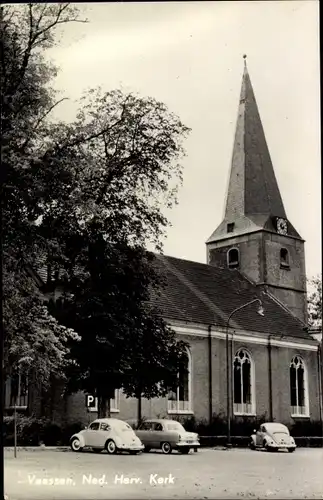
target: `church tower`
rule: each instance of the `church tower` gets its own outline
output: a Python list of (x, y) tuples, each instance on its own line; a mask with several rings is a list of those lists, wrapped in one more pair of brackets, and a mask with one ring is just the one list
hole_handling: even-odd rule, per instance
[(306, 281), (305, 268), (304, 241), (288, 219), (285, 210), (275, 175), (258, 109), (244, 56), (244, 68), (232, 158), (230, 177), (227, 195), (224, 219), (206, 242), (208, 264), (233, 269), (238, 269), (248, 277), (257, 285), (265, 289), (274, 296), (297, 317), (303, 322), (307, 321)]

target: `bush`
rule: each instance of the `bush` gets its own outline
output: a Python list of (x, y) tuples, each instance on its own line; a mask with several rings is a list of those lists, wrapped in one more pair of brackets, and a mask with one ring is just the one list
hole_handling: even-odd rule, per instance
[(81, 431), (85, 427), (83, 423), (79, 422), (75, 422), (75, 423), (67, 425), (62, 428), (61, 439), (61, 445), (65, 445), (65, 446), (69, 445), (70, 439), (72, 435), (77, 433)]
[[(37, 446), (42, 443), (47, 446), (68, 445), (70, 437), (75, 433), (84, 428), (84, 424), (77, 422), (71, 425), (61, 426), (45, 418), (37, 418), (33, 416), (29, 416), (29, 417), (17, 415), (17, 446)], [(4, 417), (3, 424), (3, 441), (5, 446), (14, 446), (14, 416)]]
[[(186, 417), (175, 417), (176, 420), (182, 423), (186, 430), (190, 432), (196, 432), (202, 436), (226, 436), (227, 432), (227, 420), (225, 414), (214, 414), (212, 420), (211, 425), (206, 419), (197, 420), (194, 416)], [(238, 417), (232, 420), (231, 421), (231, 436), (250, 436), (255, 428), (258, 428), (262, 423), (266, 421), (266, 415), (256, 417)]]
[[(37, 446), (42, 443), (47, 446), (68, 445), (71, 436), (84, 428), (83, 424), (79, 422), (61, 426), (45, 418), (37, 418), (33, 416), (25, 416), (17, 414), (17, 446)], [(208, 443), (209, 441), (208, 437), (215, 436), (226, 436), (227, 432), (227, 423), (226, 416), (222, 414), (214, 414), (211, 425), (207, 420), (203, 419), (198, 420), (194, 415), (189, 417), (181, 416), (174, 417), (175, 420), (181, 423), (187, 431), (197, 433), (201, 436), (205, 436)], [(233, 438), (240, 437), (239, 446), (240, 441), (244, 443), (244, 437), (248, 437), (252, 434), (254, 429), (258, 429), (261, 424), (267, 420), (266, 415), (258, 417), (237, 417), (231, 423), (231, 435)], [(296, 438), (301, 438), (322, 437), (322, 425), (320, 421), (300, 421), (295, 421), (292, 426), (288, 425), (291, 435)], [(14, 446), (14, 416), (6, 416), (3, 420), (3, 442), (4, 446)], [(226, 444), (226, 438), (222, 443), (221, 438), (217, 438), (217, 444)]]
[[(17, 443), (23, 445), (30, 445), (28, 446), (38, 445), (40, 440), (39, 436), (41, 428), (44, 424), (43, 419), (37, 419), (33, 417), (29, 417), (20, 415), (17, 415), (16, 419)], [(4, 423), (3, 421), (4, 428), (3, 432), (4, 438), (4, 444), (11, 447), (14, 443), (14, 416), (4, 417)]]
[(295, 421), (293, 425), (289, 427), (290, 432), (293, 437), (322, 437), (322, 425), (320, 421), (306, 420), (298, 420), (300, 421)]
[[(195, 416), (185, 417), (175, 417), (175, 420), (180, 421), (187, 431), (192, 432), (196, 432), (201, 436), (226, 436), (227, 432), (227, 420), (225, 415), (221, 414), (214, 414), (211, 425), (206, 419), (197, 420)], [(265, 415), (254, 417), (236, 417), (231, 422), (231, 436), (249, 437), (253, 433), (254, 429), (258, 429), (260, 425), (268, 420), (266, 413)], [(287, 425), (292, 436), (297, 437), (322, 437), (322, 425), (320, 421), (301, 420), (303, 421), (297, 421), (292, 425)]]
[(231, 426), (231, 435), (236, 436), (249, 436), (254, 433), (254, 429), (258, 429), (264, 422), (269, 421), (265, 413), (264, 415), (253, 417), (238, 417), (232, 421)]

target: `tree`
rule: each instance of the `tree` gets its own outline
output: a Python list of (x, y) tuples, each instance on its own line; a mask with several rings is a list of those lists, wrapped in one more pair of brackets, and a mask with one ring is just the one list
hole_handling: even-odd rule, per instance
[(40, 235), (34, 223), (34, 201), (39, 191), (33, 172), (39, 146), (46, 137), (47, 119), (50, 112), (56, 105), (55, 99), (56, 95), (49, 84), (57, 70), (45, 61), (42, 51), (54, 45), (54, 34), (57, 27), (62, 24), (77, 20), (77, 10), (67, 4), (54, 5), (46, 4), (29, 4), (2, 7), (0, 30), (2, 43), (1, 60), (1, 96), (2, 180), (1, 187), (3, 235), (2, 243), (3, 259), (3, 281), (4, 301), (3, 305), (4, 327), (4, 376), (37, 370), (37, 381), (47, 385), (52, 374), (61, 373), (66, 361), (68, 338), (77, 338), (74, 332), (57, 323), (44, 306), (44, 300), (27, 270), (29, 263), (33, 268), (48, 244)]
[[(86, 278), (70, 280), (69, 289), (73, 295), (73, 300), (68, 301), (59, 318), (61, 322), (76, 329), (81, 335), (81, 342), (73, 342), (71, 354), (76, 363), (70, 364), (68, 391), (83, 390), (97, 396), (100, 416), (109, 415), (109, 402), (115, 389), (122, 388), (127, 395), (139, 398), (138, 421), (141, 417), (141, 397), (152, 397), (165, 394), (176, 378), (186, 343), (177, 341), (174, 333), (165, 323), (158, 308), (151, 306), (150, 295), (152, 289), (156, 290), (163, 285), (160, 276), (154, 268), (154, 256), (139, 247), (135, 248), (116, 243), (108, 244), (97, 234), (91, 242), (83, 269), (90, 268)], [(78, 252), (79, 258), (83, 252)]]
[[(165, 372), (161, 378), (166, 380), (172, 371), (169, 346), (173, 346), (174, 371), (180, 356), (180, 344), (176, 344), (172, 333), (161, 321), (156, 311), (148, 308), (149, 292), (158, 290), (159, 280), (144, 249), (149, 241), (161, 250), (161, 237), (168, 223), (161, 209), (176, 202), (177, 187), (182, 178), (182, 168), (179, 162), (184, 153), (182, 142), (189, 131), (176, 116), (168, 111), (165, 105), (152, 98), (144, 98), (134, 94), (125, 94), (119, 90), (107, 92), (93, 88), (82, 97), (78, 114), (72, 124), (50, 122), (50, 112), (59, 102), (50, 84), (57, 70), (44, 61), (43, 51), (55, 44), (55, 31), (58, 25), (78, 20), (77, 11), (68, 4), (28, 4), (16, 10), (7, 6), (1, 28), (5, 46), (3, 66), (3, 134), (5, 139), (4, 158), (5, 171), (3, 193), (6, 236), (4, 251), (13, 262), (14, 274), (10, 270), (5, 286), (9, 293), (20, 270), (28, 264), (35, 269), (40, 261), (45, 259), (48, 287), (58, 280), (71, 291), (64, 310), (70, 310), (69, 319), (55, 308), (51, 311), (68, 327), (72, 327), (81, 334), (82, 341), (78, 344), (71, 341), (70, 347), (76, 359), (70, 366), (75, 384), (91, 389), (95, 386), (104, 407), (109, 391), (101, 387), (101, 380), (105, 380), (104, 387), (126, 385), (131, 393), (129, 375), (134, 368), (133, 357), (124, 347), (131, 342), (135, 349), (133, 332), (137, 333), (138, 345), (149, 325), (156, 324), (156, 339), (160, 334), (160, 364), (164, 363)], [(106, 368), (104, 354), (113, 353), (117, 361), (114, 370)], [(8, 331), (12, 325), (11, 302), (6, 310)], [(15, 335), (7, 335), (7, 348), (14, 351)], [(41, 354), (37, 342), (30, 345), (35, 358)], [(84, 359), (81, 346), (91, 353), (91, 363)], [(26, 291), (21, 289), (19, 297), (27, 309)], [(39, 304), (35, 317), (43, 318), (43, 310)], [(145, 385), (144, 393), (154, 390)], [(156, 376), (151, 379), (156, 386)]]
[(310, 280), (309, 279), (309, 284), (312, 290), (308, 295), (308, 323), (310, 327), (315, 327), (322, 328), (322, 281), (321, 276), (318, 275)]
[(47, 126), (49, 114), (60, 101), (55, 101), (57, 93), (51, 88), (50, 83), (56, 74), (56, 68), (45, 61), (43, 52), (54, 45), (54, 33), (59, 25), (77, 21), (77, 10), (68, 4), (55, 5), (31, 3), (23, 6), (7, 6), (2, 8), (1, 37), (3, 48), (1, 56), (1, 103), (2, 165), (5, 226), (7, 239), (14, 239), (19, 244), (22, 229), (31, 230), (33, 197), (37, 191), (34, 185), (33, 167), (38, 158), (38, 151), (48, 132)]
[[(162, 233), (168, 223), (161, 210), (166, 204), (169, 208), (176, 200), (177, 181), (181, 182), (181, 167), (178, 160), (184, 153), (181, 143), (188, 130), (164, 105), (152, 99), (115, 91), (104, 93), (99, 89), (90, 91), (81, 101), (82, 106), (75, 122), (68, 126), (61, 124), (51, 131), (52, 142), (41, 161), (47, 168), (39, 173), (39, 184), (43, 183), (42, 198), (38, 197), (38, 204), (43, 210), (39, 231), (46, 240), (55, 241), (60, 254), (53, 252), (50, 258), (52, 265), (64, 267), (66, 279), (74, 297), (74, 310), (69, 309), (69, 321), (75, 318), (75, 324), (67, 323), (81, 333), (83, 342), (72, 351), (79, 363), (78, 376), (73, 365), (74, 374), (80, 388), (97, 392), (101, 415), (105, 414), (105, 407), (113, 389), (123, 386), (125, 373), (136, 370), (132, 357), (124, 346), (129, 345), (131, 335), (139, 341), (138, 326), (146, 323), (147, 311), (143, 306), (148, 300), (147, 291), (159, 286), (145, 258), (144, 249), (149, 241), (159, 250)], [(165, 344), (164, 351), (158, 354), (166, 372), (170, 374), (169, 350)], [(164, 333), (164, 343), (176, 344), (168, 329), (169, 336)], [(112, 356), (116, 366), (105, 367)], [(121, 284), (127, 275), (126, 288)], [(87, 352), (87, 360), (83, 359), (83, 352)], [(90, 334), (98, 331), (96, 339)], [(90, 319), (83, 318), (86, 311)], [(155, 336), (162, 330), (156, 328)], [(177, 351), (173, 348), (173, 360)], [(157, 381), (150, 379), (151, 386)], [(99, 371), (99, 358), (102, 365)], [(152, 317), (157, 321), (157, 314)]]
[(63, 369), (68, 365), (68, 341), (72, 339), (78, 341), (79, 337), (73, 330), (69, 329), (58, 323), (56, 319), (50, 315), (42, 297), (39, 293), (35, 284), (26, 271), (21, 270), (18, 274), (13, 270), (8, 269), (8, 261), (4, 269), (5, 294), (3, 307), (4, 311), (4, 329), (6, 334), (4, 340), (4, 358), (5, 376), (16, 374), (29, 374), (33, 369), (37, 374), (36, 381), (44, 386), (48, 385), (51, 376), (60, 376), (64, 375)]
[(142, 316), (141, 323), (134, 331), (130, 339), (131, 365), (125, 370), (122, 387), (125, 393), (129, 397), (136, 397), (138, 401), (138, 408), (137, 419), (139, 423), (142, 418), (141, 398), (144, 397), (148, 399), (161, 396), (166, 396), (171, 388), (172, 390), (177, 382), (177, 377), (180, 370), (187, 371), (187, 367), (185, 364), (185, 359), (187, 343), (176, 339), (174, 332), (167, 325), (161, 316), (160, 312), (148, 303), (146, 310)]
[(97, 231), (101, 231), (109, 241), (126, 241), (130, 244), (144, 245), (149, 241), (160, 249), (160, 237), (168, 223), (160, 209), (165, 206), (171, 207), (176, 200), (177, 183), (181, 181), (181, 167), (177, 160), (184, 154), (181, 142), (188, 130), (175, 115), (169, 113), (165, 105), (150, 98), (143, 98), (134, 94), (125, 95), (120, 91), (103, 92), (99, 89), (89, 91), (80, 101), (80, 110), (74, 123), (69, 125), (59, 124), (52, 127), (50, 133), (51, 140), (41, 158), (41, 167), (33, 173), (42, 189), (37, 201), (38, 212), (42, 217), (40, 228), (44, 237), (57, 238), (65, 241), (66, 232), (84, 235), (94, 224)]

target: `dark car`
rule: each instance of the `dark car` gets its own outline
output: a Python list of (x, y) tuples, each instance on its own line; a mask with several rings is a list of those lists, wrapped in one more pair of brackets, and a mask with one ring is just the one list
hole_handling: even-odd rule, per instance
[(161, 449), (164, 454), (170, 454), (173, 450), (177, 450), (184, 454), (189, 453), (190, 449), (195, 449), (200, 446), (199, 438), (198, 434), (186, 431), (180, 423), (174, 420), (158, 419), (151, 419), (143, 422), (135, 432), (138, 437), (145, 446), (145, 451), (149, 451), (151, 449)]

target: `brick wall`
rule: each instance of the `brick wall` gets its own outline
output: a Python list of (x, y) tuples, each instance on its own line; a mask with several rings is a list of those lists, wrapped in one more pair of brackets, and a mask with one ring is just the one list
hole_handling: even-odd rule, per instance
[[(221, 240), (214, 242), (208, 246), (208, 264), (220, 267), (227, 267), (227, 253), (230, 248), (238, 248), (240, 255), (240, 265), (239, 269), (253, 281), (256, 283), (264, 283), (269, 285), (269, 291), (279, 300), (297, 317), (306, 324), (307, 318), (306, 280), (304, 243), (297, 239), (263, 231), (246, 235), (237, 236), (228, 240)], [(280, 267), (280, 251), (282, 247), (288, 249), (290, 266), (288, 269)]]
[(307, 370), (308, 378), (309, 410), (311, 420), (320, 420), (320, 414), (319, 403), (318, 394), (319, 396), (317, 353), (312, 351), (277, 347), (273, 347), (272, 358), (273, 382), (273, 394), (274, 416), (278, 415), (278, 419), (291, 424), (295, 420), (291, 417), (290, 406), (290, 386), (289, 369), (290, 363), (293, 357), (298, 354), (303, 358)]
[[(275, 287), (269, 287), (270, 292), (289, 308), (292, 313), (306, 324), (307, 318), (306, 282), (304, 244), (301, 241), (275, 234), (265, 233), (265, 248), (266, 266), (265, 283), (276, 285)], [(280, 264), (280, 250), (284, 248), (288, 249), (290, 268), (282, 268)]]
[[(273, 415), (276, 421), (281, 421), (288, 424), (293, 423), (290, 410), (290, 391), (289, 368), (291, 360), (296, 354), (302, 355), (308, 372), (308, 382), (310, 409), (310, 416), (312, 420), (319, 420), (320, 416), (318, 394), (318, 369), (316, 352), (294, 348), (272, 346), (272, 393)], [(192, 376), (193, 406), (194, 414), (197, 419), (209, 420), (209, 394), (208, 337), (188, 336), (185, 339), (189, 341), (192, 360)], [(255, 369), (255, 388), (256, 412), (258, 416), (266, 415), (268, 419), (270, 413), (269, 382), (269, 359), (268, 346), (235, 339), (233, 353), (244, 347), (252, 357)], [(212, 338), (212, 383), (213, 395), (212, 400), (213, 414), (225, 416), (227, 407), (226, 364), (226, 339)], [(68, 397), (66, 402), (57, 396), (56, 403), (52, 407), (55, 421), (63, 420), (68, 423), (81, 422), (86, 425), (97, 417), (97, 413), (88, 411), (85, 405), (85, 393), (78, 393)], [(171, 418), (175, 415), (167, 415), (167, 398), (157, 398), (150, 401), (142, 398), (142, 415), (147, 418)], [(136, 398), (127, 398), (121, 393), (120, 400), (120, 411), (111, 415), (121, 419), (136, 419), (138, 404)], [(61, 416), (58, 412), (65, 413), (66, 419)]]
[(208, 342), (208, 338), (198, 337), (187, 337), (185, 340), (190, 343), (190, 347), (192, 362), (192, 384), (193, 406), (194, 414), (196, 418), (208, 418), (209, 410), (209, 365)]
[[(318, 376), (317, 355), (315, 351), (301, 350), (299, 349), (273, 346), (271, 355), (272, 361), (272, 385), (273, 417), (278, 421), (293, 423), (290, 410), (290, 389), (289, 368), (291, 360), (296, 354), (300, 354), (304, 360), (308, 373), (308, 385), (310, 408), (310, 419), (319, 420), (320, 416), (318, 396)], [(269, 418), (270, 410), (269, 383), (269, 354), (267, 345), (260, 345), (248, 342), (234, 341), (233, 353), (244, 347), (251, 354), (255, 369), (255, 388), (256, 412), (258, 416), (265, 415)], [(226, 414), (227, 389), (226, 382), (226, 345), (225, 340), (212, 338), (212, 347), (213, 375), (212, 379), (213, 391), (212, 407), (215, 414)], [(194, 380), (194, 413), (196, 417), (208, 419), (208, 366), (207, 343), (202, 344), (206, 347), (201, 349), (202, 341), (200, 339), (191, 341), (193, 353), (195, 351), (193, 371), (196, 373), (198, 365), (204, 367), (200, 372), (201, 376), (198, 380)], [(203, 379), (202, 372), (206, 378)]]
[(209, 248), (208, 264), (227, 268), (227, 253), (230, 248), (238, 248), (240, 253), (240, 265), (239, 269), (244, 273), (252, 280), (256, 283), (262, 281), (263, 277), (261, 251), (261, 237), (260, 233), (253, 233), (255, 234), (246, 235), (239, 237), (231, 238), (230, 241), (221, 241), (211, 244)]

